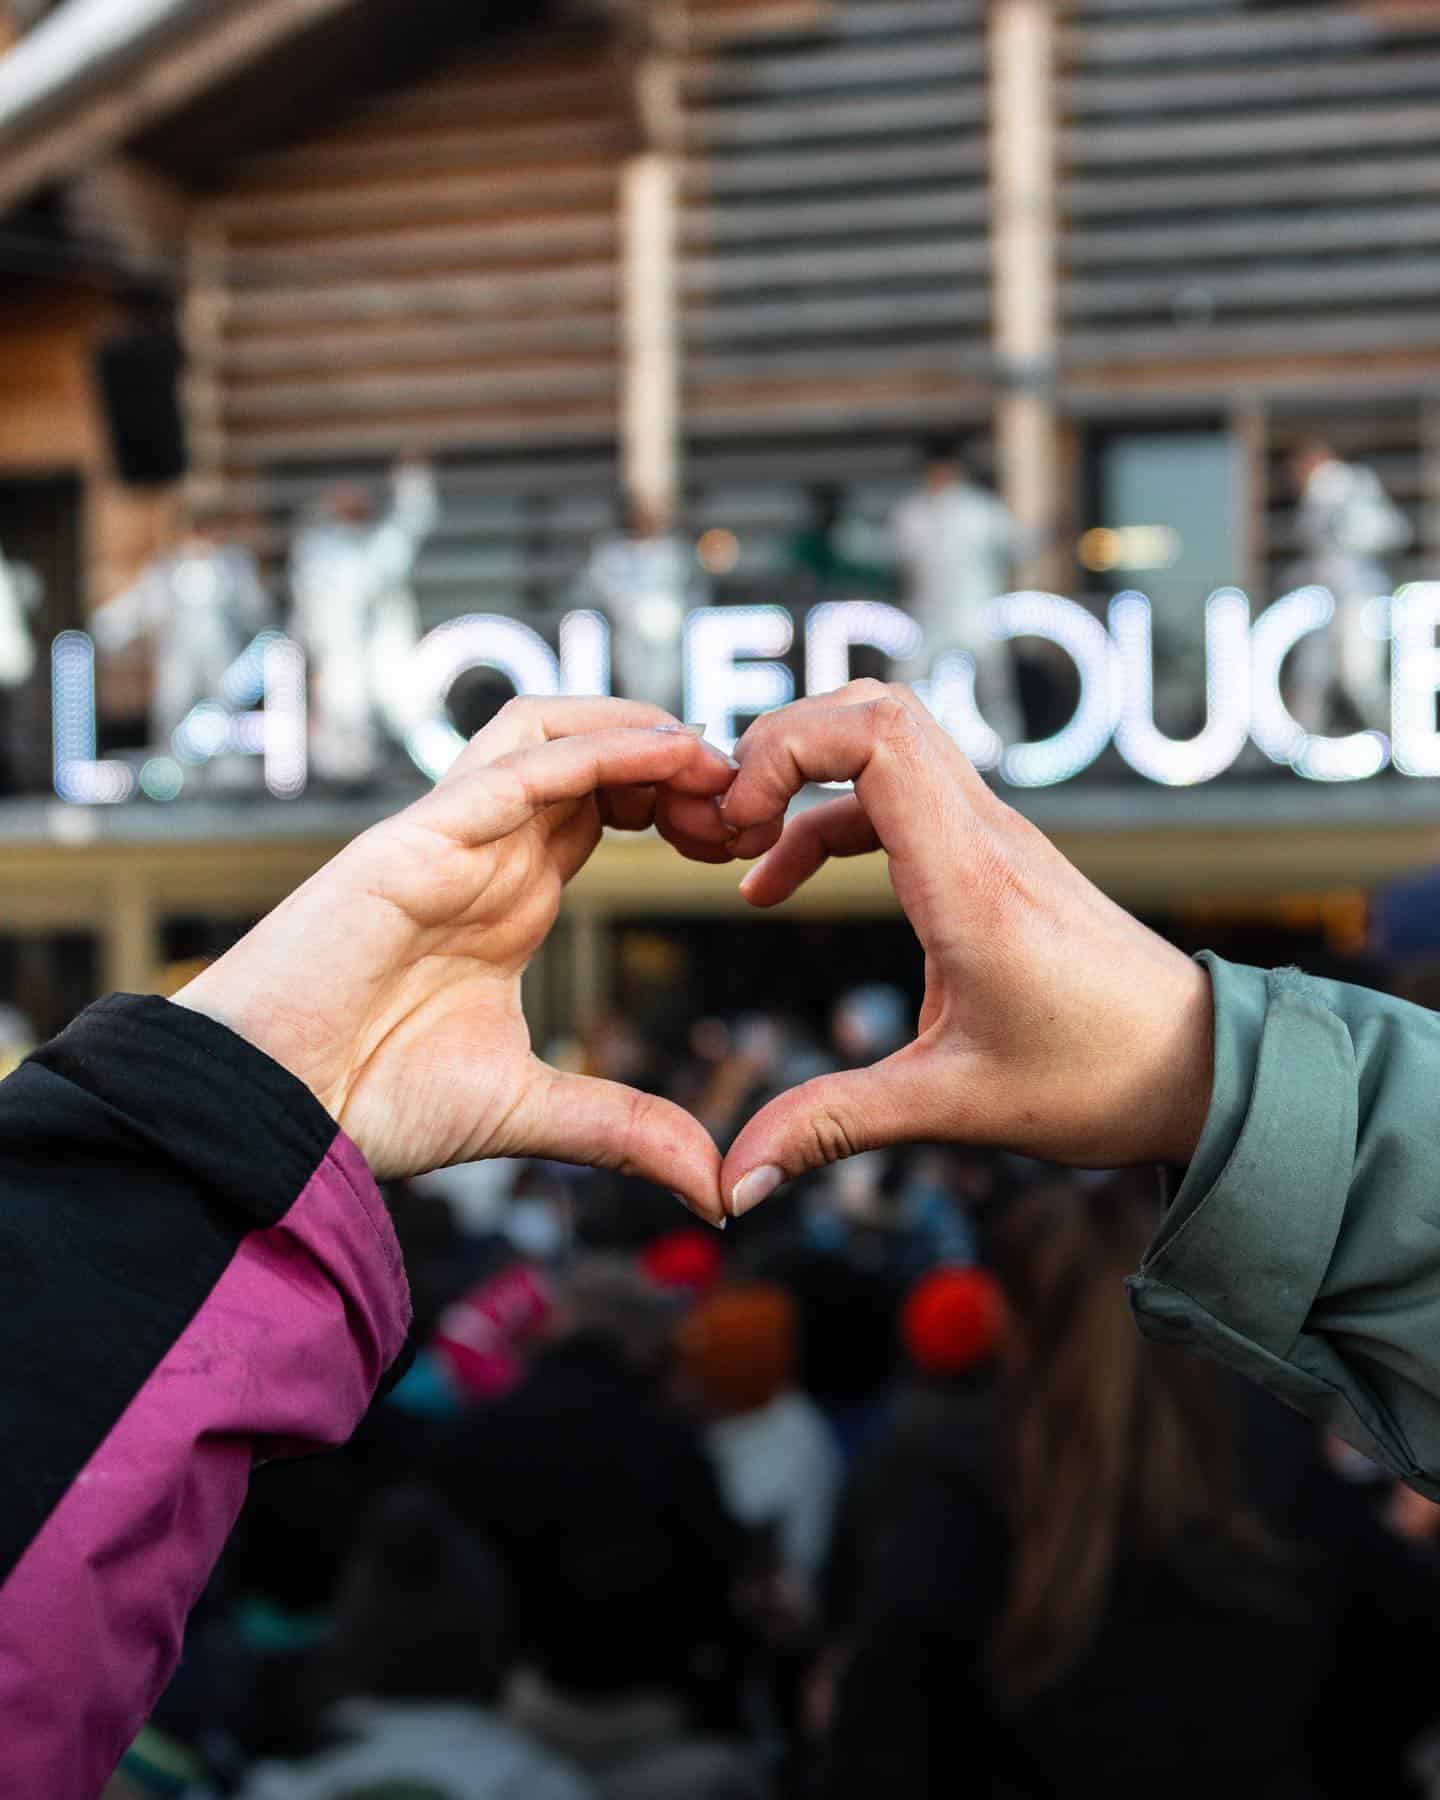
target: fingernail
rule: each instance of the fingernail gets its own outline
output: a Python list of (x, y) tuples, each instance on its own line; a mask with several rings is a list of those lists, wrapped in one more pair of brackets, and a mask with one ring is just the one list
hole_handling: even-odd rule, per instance
[(683, 734), (698, 738), (704, 738), (706, 728), (703, 724), (685, 723), (664, 723), (653, 728), (660, 732), (675, 734)]
[(692, 1203), (686, 1196), (672, 1189), (672, 1197), (682, 1204), (691, 1215), (701, 1222), (723, 1231), (727, 1222), (723, 1214), (719, 1220)]
[(717, 818), (726, 836), (727, 841), (732, 842), (741, 835), (741, 828), (732, 825), (724, 819), (718, 799), (713, 803)]
[(735, 1184), (731, 1194), (731, 1216), (737, 1218), (764, 1201), (781, 1185), (785, 1178), (782, 1170), (772, 1165), (763, 1165), (753, 1170)]
[(706, 724), (702, 722), (686, 722), (683, 729), (698, 737), (704, 737), (707, 730)]

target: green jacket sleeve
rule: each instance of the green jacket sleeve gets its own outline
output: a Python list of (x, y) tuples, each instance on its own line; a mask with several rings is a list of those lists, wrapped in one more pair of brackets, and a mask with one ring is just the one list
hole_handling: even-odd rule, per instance
[(1206, 953), (1214, 991), (1216, 1042), (1213, 1100), (1199, 1146), (1129, 1292), (1140, 1328), (1151, 1337), (1188, 1344), (1261, 1383), (1382, 1462), (1429, 1496), (1440, 1501), (1440, 1015), (1354, 986), (1308, 978), (1293, 970), (1265, 971), (1230, 965)]

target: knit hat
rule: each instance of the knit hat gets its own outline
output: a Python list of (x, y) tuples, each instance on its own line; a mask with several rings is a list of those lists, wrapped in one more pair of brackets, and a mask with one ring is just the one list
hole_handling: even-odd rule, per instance
[(722, 1266), (722, 1256), (719, 1244), (713, 1233), (703, 1233), (697, 1229), (682, 1227), (665, 1233), (646, 1246), (639, 1256), (640, 1268), (650, 1281), (665, 1289), (699, 1295), (708, 1292), (718, 1281)]
[(722, 1290), (704, 1299), (680, 1324), (676, 1336), (681, 1369), (708, 1412), (721, 1417), (752, 1411), (770, 1402), (791, 1383), (796, 1356), (797, 1322), (795, 1304), (782, 1287), (755, 1282)]
[(913, 1285), (903, 1305), (900, 1324), (902, 1341), (912, 1362), (921, 1373), (938, 1379), (966, 1374), (995, 1356), (1005, 1327), (1007, 1309), (1002, 1288), (991, 1272), (978, 1267), (946, 1266), (932, 1270)]
[(526, 1353), (555, 1309), (552, 1289), (540, 1269), (518, 1262), (472, 1288), (443, 1311), (435, 1331), (432, 1348), (443, 1357), (464, 1397), (473, 1401), (494, 1401), (520, 1384), (526, 1365)]

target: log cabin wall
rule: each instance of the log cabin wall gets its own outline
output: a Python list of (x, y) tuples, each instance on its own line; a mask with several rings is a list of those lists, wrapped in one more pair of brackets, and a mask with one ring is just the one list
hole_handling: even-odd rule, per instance
[(1062, 390), (1073, 413), (1176, 415), (1208, 406), (1231, 410), (1250, 450), (1251, 580), (1279, 592), (1296, 552), (1289, 453), (1303, 438), (1319, 436), (1373, 468), (1413, 521), (1415, 543), (1393, 572), (1402, 580), (1433, 573), (1440, 548), (1440, 484), (1433, 389), (1440, 364), (1440, 134), (1440, 21), (1433, 8), (1213, 0), (1202, 11), (1154, 0), (1072, 0), (1060, 30), (1060, 341)]
[(733, 529), (738, 539), (737, 592), (771, 578), (827, 499), (847, 518), (858, 561), (887, 561), (883, 525), (898, 496), (915, 478), (919, 439), (938, 431), (963, 435), (981, 477), (993, 479), (986, 8), (979, 0), (834, 0), (807, 16), (759, 15), (750, 31), (729, 30), (714, 12), (696, 11), (678, 74), (682, 117), (678, 270), (684, 463), (696, 529)]
[(569, 33), (474, 57), (417, 86), (376, 100), (297, 145), (226, 169), (219, 193), (197, 205), (186, 316), (195, 498), (263, 517), (262, 541), (277, 560), (297, 518), (337, 474), (373, 476), (398, 455), (421, 451), (441, 459), (446, 515), (419, 572), (422, 604), (436, 618), (478, 606), (524, 611), (608, 513), (617, 478), (619, 180), (637, 139), (626, 72), (613, 38)]

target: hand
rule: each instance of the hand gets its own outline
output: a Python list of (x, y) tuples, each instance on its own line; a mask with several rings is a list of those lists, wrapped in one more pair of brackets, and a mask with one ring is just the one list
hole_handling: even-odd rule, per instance
[(740, 885), (750, 903), (768, 907), (786, 899), (829, 858), (885, 850), (896, 895), (925, 951), (926, 989), (916, 1040), (872, 1068), (822, 1076), (777, 1098), (743, 1128), (722, 1165), (722, 1188), (735, 1215), (764, 1199), (782, 1180), (867, 1149), (921, 1138), (1003, 1147), (1056, 1161), (1103, 1166), (1189, 1159), (1209, 1107), (1213, 1022), (1205, 971), (1101, 894), (1042, 835), (987, 788), (949, 737), (906, 688), (865, 681), (767, 715), (751, 726), (735, 752), (741, 768), (719, 810), (741, 837), (782, 818), (790, 798), (809, 781), (854, 780), (854, 793), (799, 813)]
[(521, 974), (555, 922), (564, 885), (588, 859), (606, 824), (642, 830), (661, 812), (669, 834), (688, 855), (711, 856), (730, 839), (714, 806), (734, 775), (730, 760), (655, 707), (610, 700), (513, 701), (481, 732), (431, 794), (359, 837), (174, 998), (246, 1036), (309, 1086), (384, 1179), (491, 1156), (541, 1156), (626, 1170), (666, 1185), (703, 1217), (719, 1224), (718, 1151), (701, 1125), (673, 1104), (620, 1085), (555, 1071), (533, 1056), (520, 998)]

